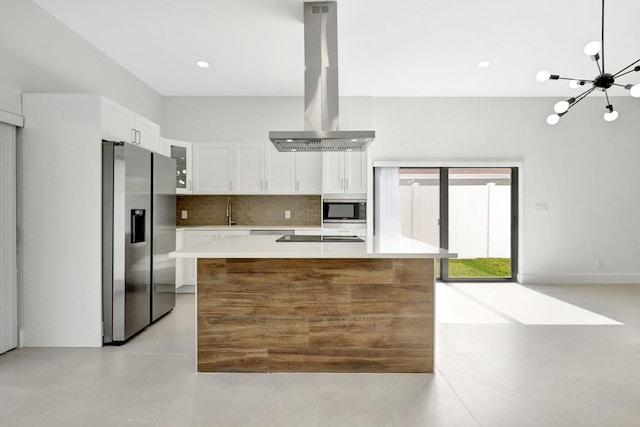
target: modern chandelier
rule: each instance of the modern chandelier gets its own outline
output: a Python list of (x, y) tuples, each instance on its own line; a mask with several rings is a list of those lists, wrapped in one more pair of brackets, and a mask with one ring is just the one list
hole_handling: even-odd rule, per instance
[(604, 92), (606, 99), (606, 103), (604, 116), (604, 120), (609, 121), (613, 121), (617, 119), (618, 113), (613, 107), (609, 99), (607, 90), (614, 86), (621, 87), (630, 91), (630, 95), (637, 98), (640, 97), (640, 84), (626, 84), (626, 85), (615, 83), (618, 78), (630, 73), (640, 71), (639, 59), (614, 74), (605, 72), (604, 39), (604, 7), (605, 0), (602, 0), (602, 15), (601, 38), (601, 42), (595, 41), (589, 42), (584, 49), (584, 53), (592, 58), (597, 66), (599, 74), (593, 79), (585, 79), (562, 77), (556, 74), (551, 74), (545, 70), (540, 71), (535, 78), (540, 82), (551, 80), (569, 80), (569, 86), (574, 89), (578, 88), (581, 86), (591, 85), (588, 89), (576, 96), (557, 102), (554, 106), (555, 113), (548, 116), (546, 120), (549, 125), (553, 125), (557, 124), (562, 116), (571, 108), (594, 91), (599, 90)]

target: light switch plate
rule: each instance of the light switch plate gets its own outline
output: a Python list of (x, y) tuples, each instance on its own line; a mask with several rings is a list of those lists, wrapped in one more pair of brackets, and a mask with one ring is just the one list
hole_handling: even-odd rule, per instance
[(549, 213), (549, 203), (537, 202), (535, 203), (534, 204), (534, 212), (539, 213)]

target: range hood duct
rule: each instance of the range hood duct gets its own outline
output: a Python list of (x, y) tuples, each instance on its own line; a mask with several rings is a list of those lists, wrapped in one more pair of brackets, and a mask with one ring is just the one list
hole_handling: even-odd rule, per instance
[(278, 151), (364, 151), (375, 137), (375, 131), (340, 131), (338, 106), (339, 102), (338, 83), (337, 26), (337, 2), (304, 2), (305, 81), (305, 131), (269, 131), (269, 138)]

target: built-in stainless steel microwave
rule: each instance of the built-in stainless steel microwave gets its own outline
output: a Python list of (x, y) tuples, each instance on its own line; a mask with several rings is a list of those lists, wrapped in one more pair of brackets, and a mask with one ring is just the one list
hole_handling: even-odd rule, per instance
[(323, 202), (323, 223), (366, 223), (366, 201), (361, 199), (356, 200), (350, 199), (325, 199)]

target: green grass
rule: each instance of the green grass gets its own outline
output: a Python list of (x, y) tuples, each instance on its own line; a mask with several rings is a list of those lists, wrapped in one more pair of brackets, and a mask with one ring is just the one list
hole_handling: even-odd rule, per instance
[(511, 273), (511, 264), (509, 258), (477, 258), (473, 259), (449, 259), (449, 277), (464, 278), (487, 277), (510, 277)]

